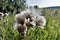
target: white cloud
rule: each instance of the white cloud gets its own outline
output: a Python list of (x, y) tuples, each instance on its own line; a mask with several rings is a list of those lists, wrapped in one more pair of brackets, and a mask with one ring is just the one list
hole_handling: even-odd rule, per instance
[(60, 0), (27, 0), (26, 4), (29, 6), (39, 5), (37, 6), (41, 8), (45, 7), (49, 7), (56, 6), (60, 6)]

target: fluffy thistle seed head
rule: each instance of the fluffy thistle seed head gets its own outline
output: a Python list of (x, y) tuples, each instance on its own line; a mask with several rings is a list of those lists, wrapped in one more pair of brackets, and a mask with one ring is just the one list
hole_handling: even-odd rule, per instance
[(19, 14), (16, 14), (15, 18), (16, 22), (22, 25), (26, 24), (28, 28), (29, 27), (35, 27), (36, 25), (40, 27), (40, 28), (44, 28), (42, 27), (45, 26), (46, 22), (46, 18), (45, 20), (44, 16), (41, 16), (36, 13), (32, 12), (32, 11), (28, 9), (23, 11)]
[(32, 17), (33, 15), (32, 11), (28, 9), (25, 10), (20, 13), (20, 14), (24, 15), (26, 17)]
[(25, 18), (24, 15), (19, 14), (18, 13), (15, 17), (16, 22), (22, 24), (23, 26)]
[(46, 25), (46, 20), (44, 16), (38, 16), (36, 19), (36, 25), (41, 26), (39, 27), (44, 28), (42, 27)]
[(27, 29), (26, 25), (25, 24), (23, 25), (15, 23), (14, 28), (16, 31), (17, 29), (19, 33), (26, 33)]
[(19, 14), (16, 14), (15, 19), (17, 23), (21, 23), (23, 25), (26, 17), (27, 20), (29, 18), (31, 22), (32, 20), (31, 21), (32, 16), (33, 16), (31, 11), (29, 10), (25, 10), (27, 11), (23, 11)]

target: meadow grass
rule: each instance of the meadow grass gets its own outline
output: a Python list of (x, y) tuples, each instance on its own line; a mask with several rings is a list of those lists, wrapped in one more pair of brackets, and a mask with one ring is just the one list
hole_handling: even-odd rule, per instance
[[(47, 21), (46, 26), (44, 26), (44, 29), (42, 29), (36, 26), (33, 31), (30, 27), (30, 29), (28, 29), (28, 32), (26, 37), (23, 38), (25, 39), (22, 39), (21, 35), (17, 32), (19, 31), (14, 30), (13, 26), (15, 22), (15, 18), (14, 20), (15, 16), (13, 13), (12, 15), (8, 16), (7, 16), (2, 20), (0, 20), (0, 27), (3, 29), (0, 29), (0, 40), (56, 40), (60, 40), (60, 22), (59, 18), (60, 20), (59, 16), (51, 16), (47, 15), (45, 16)], [(4, 27), (3, 22), (5, 20), (8, 19), (8, 21)]]

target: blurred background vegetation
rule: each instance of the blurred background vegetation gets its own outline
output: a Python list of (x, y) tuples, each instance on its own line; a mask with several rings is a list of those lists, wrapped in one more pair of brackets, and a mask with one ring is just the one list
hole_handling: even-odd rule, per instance
[[(5, 18), (1, 20), (0, 21), (0, 40), (60, 40), (60, 9), (56, 8), (57, 9), (53, 8), (55, 9), (49, 8), (38, 8), (37, 6), (33, 7), (37, 10), (42, 10), (42, 15), (46, 17), (47, 21), (46, 26), (45, 25), (44, 29), (41, 29), (37, 27), (34, 29), (34, 31), (31, 29), (28, 30), (27, 37), (22, 38), (20, 34), (19, 35), (18, 31), (14, 30), (13, 27), (13, 26), (15, 22), (15, 18), (14, 20), (15, 14), (19, 13), (23, 10), (27, 8), (26, 3), (25, 5), (26, 0), (0, 0), (0, 12), (6, 13), (4, 12), (6, 12), (10, 14), (9, 16), (5, 16)], [(4, 20), (7, 20), (8, 18), (8, 21), (5, 26), (3, 24)]]

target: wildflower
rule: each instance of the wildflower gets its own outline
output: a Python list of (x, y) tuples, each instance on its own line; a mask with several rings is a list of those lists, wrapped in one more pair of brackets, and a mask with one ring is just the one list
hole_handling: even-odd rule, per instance
[(46, 25), (46, 20), (44, 16), (38, 16), (36, 19), (36, 26), (37, 24), (40, 28), (44, 29), (44, 27), (42, 27)]
[(25, 17), (27, 20), (29, 17), (31, 21), (31, 17), (33, 16), (31, 12), (26, 11), (22, 11), (20, 14), (16, 14), (15, 18), (16, 22), (23, 24), (24, 24)]
[(16, 22), (19, 23), (24, 24), (25, 17), (23, 15), (19, 14), (18, 13), (15, 17)]
[(27, 32), (27, 28), (32, 27), (32, 28), (36, 27), (36, 25), (41, 28), (44, 29), (44, 27), (46, 24), (46, 20), (44, 16), (40, 16), (39, 14), (33, 12), (28, 9), (23, 11), (19, 14), (16, 14), (15, 18), (16, 22), (14, 26), (14, 29), (18, 31), (18, 32), (26, 35)]
[(31, 18), (33, 15), (32, 11), (31, 11), (28, 9), (23, 11), (20, 13), (26, 17)]
[(23, 25), (15, 23), (14, 28), (16, 30), (18, 30), (18, 32), (25, 35), (27, 31), (27, 26), (25, 24)]

